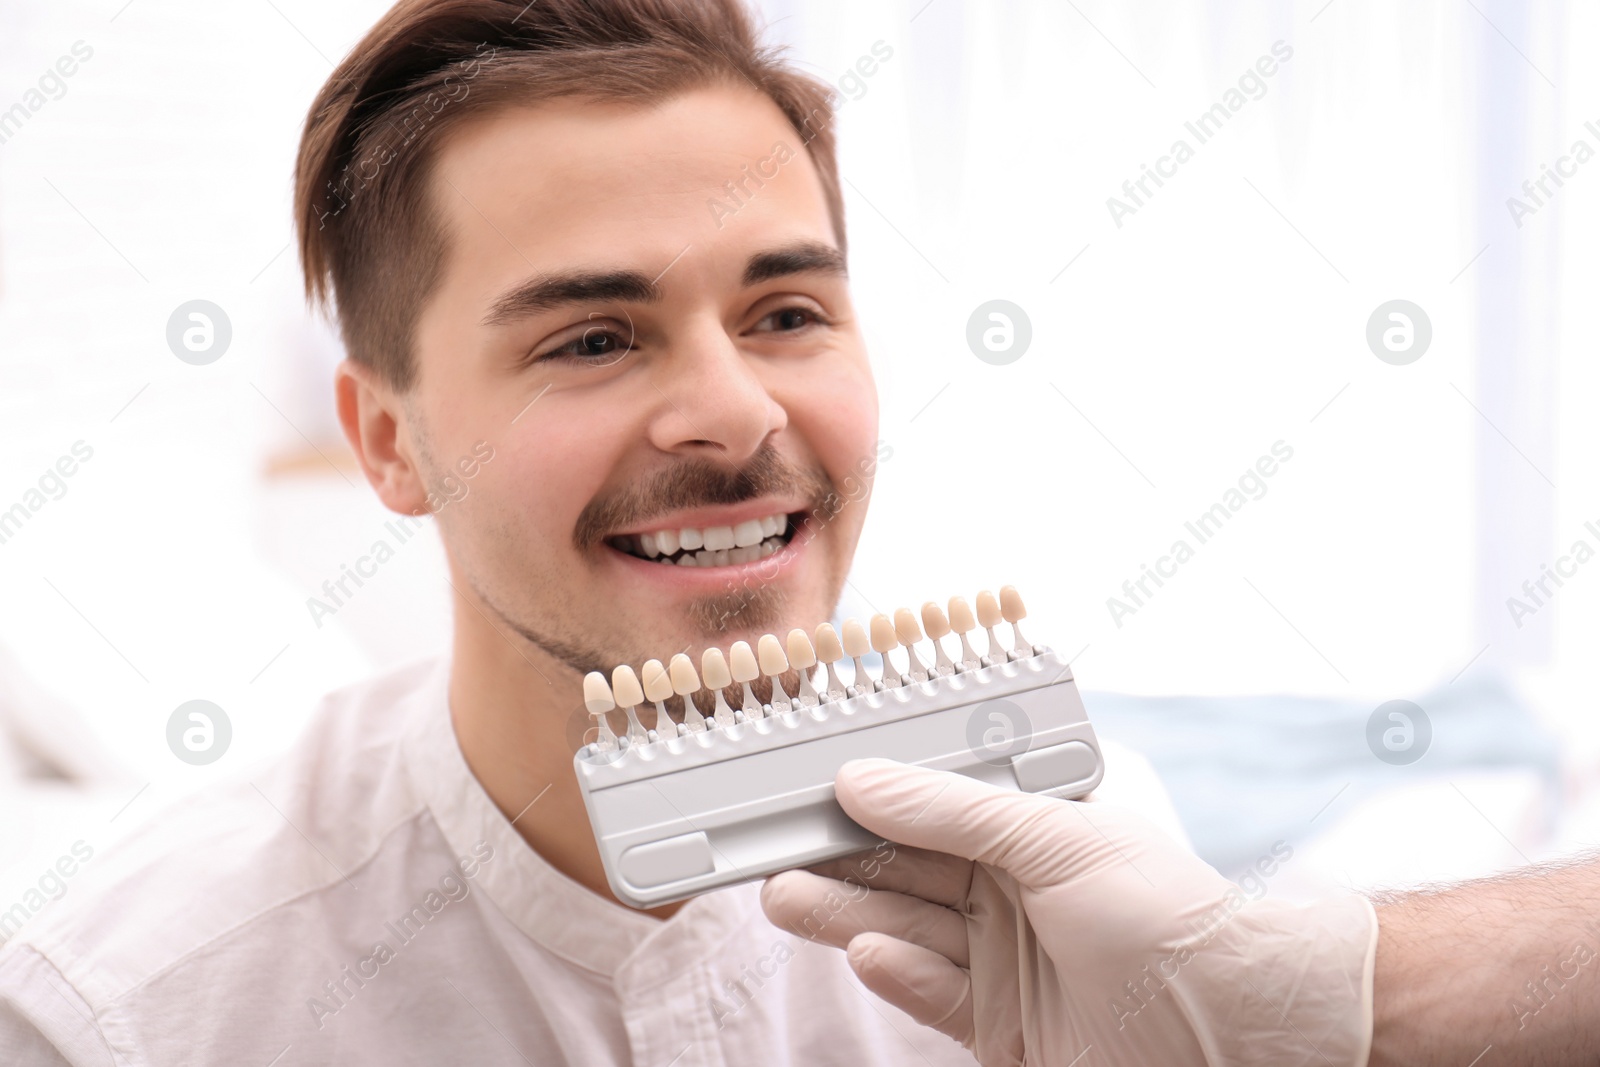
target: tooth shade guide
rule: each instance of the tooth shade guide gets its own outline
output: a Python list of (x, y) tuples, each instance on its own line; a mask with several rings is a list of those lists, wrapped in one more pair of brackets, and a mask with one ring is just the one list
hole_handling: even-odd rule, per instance
[(964, 598), (957, 596), (949, 599), (948, 612), (948, 620), (953, 632), (957, 634), (960, 640), (962, 655), (955, 667), (960, 671), (976, 670), (982, 665), (970, 642), (969, 633), (977, 624), (970, 607)]
[(625, 711), (628, 722), (628, 737), (631, 744), (642, 745), (648, 743), (648, 733), (639, 719), (635, 708), (644, 701), (644, 694), (638, 679), (631, 666), (624, 664), (616, 667), (613, 671), (611, 682), (611, 691), (617, 705)]
[(953, 596), (948, 603), (948, 622), (953, 632), (960, 634), (969, 632), (976, 627), (977, 623), (971, 608), (965, 598), (960, 596)]
[(817, 707), (823, 698), (817, 691), (811, 677), (811, 670), (802, 668), (798, 671), (799, 683), (799, 689), (795, 702), (802, 707)]
[(612, 730), (604, 713), (591, 713), (596, 721), (596, 739), (593, 743), (594, 748), (601, 752), (608, 752), (615, 751), (618, 747), (619, 740)]
[(685, 653), (677, 653), (669, 662), (668, 670), (674, 692), (683, 699), (684, 709), (683, 729), (699, 733), (705, 729), (704, 718), (691, 696), (702, 689), (699, 677), (695, 671), (693, 663)]
[(1006, 648), (993, 628), (986, 628), (988, 639), (988, 649), (981, 661), (984, 666), (992, 666), (999, 663), (1003, 663), (1012, 658), (1009, 654), (1010, 650)]
[(618, 740), (610, 726), (607, 715), (616, 705), (610, 687), (603, 674), (591, 671), (583, 680), (583, 690), (586, 709), (596, 720), (597, 736), (595, 747), (601, 751), (612, 751), (616, 749)]
[(642, 666), (641, 673), (645, 698), (653, 703), (655, 708), (654, 732), (658, 741), (669, 740), (677, 735), (677, 728), (669, 716), (665, 703), (674, 696), (673, 687), (666, 668), (659, 660), (651, 659)]
[(872, 691), (873, 687), (871, 678), (863, 664), (863, 657), (871, 653), (871, 644), (866, 630), (858, 620), (852, 618), (845, 620), (843, 624), (842, 643), (844, 652), (853, 662), (854, 673), (852, 683), (846, 691), (849, 696), (858, 696)]
[(928, 601), (922, 607), (921, 612), (922, 624), (935, 651), (935, 660), (930, 670), (931, 676), (945, 676), (954, 673), (955, 665), (944, 649), (941, 639), (951, 632), (950, 623), (944, 612), (936, 602)]
[(705, 650), (702, 656), (700, 677), (706, 689), (719, 690), (731, 685), (734, 680), (726, 659), (720, 649), (713, 647)]
[(649, 743), (649, 734), (638, 717), (636, 706), (626, 706), (625, 710), (629, 724), (627, 736), (631, 745), (643, 745)]
[(917, 621), (916, 615), (906, 608), (896, 609), (894, 620), (896, 635), (901, 645), (906, 649), (908, 661), (907, 671), (904, 677), (907, 684), (925, 681), (929, 676), (929, 670), (921, 662), (916, 652), (915, 644), (923, 638), (922, 630)]
[(665, 702), (655, 702), (655, 709), (656, 715), (652, 732), (659, 743), (675, 738), (678, 734), (678, 726), (670, 717)]
[(1006, 661), (1009, 657), (994, 629), (1003, 622), (1003, 613), (999, 602), (993, 591), (983, 590), (978, 594), (977, 603), (978, 622), (986, 631), (989, 643), (987, 652), (982, 661), (986, 666)]
[(762, 675), (770, 679), (771, 689), (770, 706), (774, 712), (785, 712), (791, 709), (791, 702), (781, 683), (781, 676), (789, 670), (789, 661), (777, 637), (771, 634), (765, 634), (758, 641), (758, 663)]
[(787, 636), (786, 643), (787, 660), (795, 669), (804, 670), (814, 667), (817, 662), (817, 656), (811, 641), (802, 629), (792, 629)]
[[(982, 670), (1046, 654), (1049, 650), (1023, 642), (996, 662), (973, 654), (967, 633), (961, 633), (963, 659), (952, 662), (939, 638), (951, 632), (950, 622), (978, 623), (963, 597), (951, 598), (949, 616), (934, 602), (925, 603), (919, 615), (903, 607), (891, 617), (876, 615), (867, 626), (854, 619), (845, 621), (843, 638), (830, 624), (821, 624), (810, 638), (803, 630), (791, 630), (783, 642), (775, 635), (761, 635), (755, 645), (737, 641), (726, 656), (721, 648), (706, 648), (702, 655), (702, 678), (688, 655), (675, 653), (668, 668), (653, 659), (642, 668), (647, 685), (626, 664), (614, 671), (611, 685), (597, 672), (585, 680), (586, 703), (609, 702), (629, 715), (628, 745), (677, 741), (710, 726), (693, 696), (704, 687), (717, 728), (754, 725), (776, 714), (811, 709), (813, 717), (825, 718), (829, 705), (882, 693), (911, 684), (932, 684), (942, 677)], [(997, 614), (1013, 625), (1026, 614), (1013, 587), (1004, 587), (999, 598), (987, 591), (979, 596), (980, 615), (988, 619)], [(656, 704), (657, 728), (648, 732), (638, 720), (637, 707), (648, 699)], [(884, 664), (883, 679), (874, 683), (864, 659), (877, 651)], [(925, 667), (914, 645), (925, 636), (934, 646), (934, 663)], [(856, 667), (856, 680), (847, 687), (840, 679), (836, 666), (846, 658)], [(905, 675), (897, 672), (891, 653), (899, 646), (905, 647), (909, 666)], [(673, 695), (683, 700), (683, 724), (672, 723), (668, 704)], [(610, 732), (604, 711), (592, 711), (601, 737)], [(796, 694), (791, 697), (782, 676), (792, 670)], [(783, 721), (792, 725), (800, 720), (786, 714)], [(626, 699), (615, 702), (618, 691)]]
[(706, 649), (702, 655), (701, 674), (703, 685), (713, 693), (713, 717), (719, 727), (731, 726), (736, 722), (733, 710), (727, 703), (723, 690), (733, 684), (733, 676), (720, 648), (711, 647)]
[[(596, 744), (579, 753), (574, 765), (608, 883), (619, 900), (640, 909), (654, 908), (732, 884), (846, 855), (874, 845), (871, 835), (842, 816), (829, 789), (841, 760), (879, 755), (912, 765), (936, 766), (1044, 797), (1078, 799), (1097, 786), (1103, 772), (1097, 739), (1079, 698), (1073, 673), (1062, 656), (1043, 647), (1032, 656), (933, 676), (924, 682), (847, 697), (819, 693), (819, 705), (755, 720), (738, 711), (733, 724), (633, 750), (630, 742), (604, 757)], [(1011, 701), (1025, 712), (1019, 747), (990, 759), (970, 734), (975, 712), (997, 699)], [(846, 657), (843, 649), (808, 666), (804, 653), (786, 657), (800, 684)], [(770, 654), (753, 684), (759, 696), (780, 676)], [(927, 635), (938, 650), (942, 635)]]
[(761, 675), (761, 671), (752, 647), (746, 642), (737, 640), (730, 648), (728, 659), (731, 669), (731, 677), (733, 681), (742, 682), (752, 681)]
[(873, 651), (880, 655), (882, 663), (881, 676), (878, 683), (879, 687), (887, 689), (899, 686), (904, 683), (895, 668), (889, 654), (893, 650), (899, 645), (892, 620), (882, 614), (877, 614), (871, 619), (870, 632)]
[(760, 677), (761, 673), (755, 654), (747, 642), (738, 641), (731, 647), (729, 657), (733, 681), (741, 683), (743, 695), (742, 711), (746, 719), (760, 719), (763, 714), (761, 702), (755, 697), (750, 683)]
[(817, 664), (816, 652), (810, 640), (803, 630), (795, 629), (790, 631), (787, 638), (787, 653), (790, 664), (797, 671), (799, 679), (799, 692), (796, 700), (801, 706), (814, 707), (820, 702), (820, 698), (813, 684), (811, 676), (812, 670)]
[(711, 718), (718, 727), (728, 727), (738, 721), (734, 710), (728, 702), (723, 689), (719, 688), (713, 691), (713, 706)]
[(1020, 629), (1020, 621), (1027, 616), (1026, 609), (1020, 594), (1014, 586), (1007, 585), (1000, 588), (999, 597), (1002, 616), (1012, 627), (1013, 646), (1008, 655), (1010, 659), (1019, 659), (1034, 655), (1037, 651), (1033, 645), (1024, 638)]
[(814, 632), (814, 646), (817, 658), (825, 665), (827, 683), (822, 695), (829, 700), (843, 699), (847, 693), (837, 674), (836, 663), (845, 655), (838, 635), (830, 623), (821, 623)]
[(755, 694), (752, 684), (752, 680), (745, 680), (740, 683), (742, 687), (742, 704), (740, 709), (746, 720), (758, 720), (764, 717), (765, 711), (763, 703)]
[(866, 664), (865, 660), (873, 654), (866, 656), (852, 659), (853, 676), (851, 685), (847, 689), (847, 694), (851, 696), (860, 696), (877, 691), (877, 683)]

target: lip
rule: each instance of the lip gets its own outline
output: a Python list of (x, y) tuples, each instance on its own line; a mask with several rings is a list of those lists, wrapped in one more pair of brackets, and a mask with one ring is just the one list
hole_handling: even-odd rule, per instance
[[(734, 527), (745, 521), (781, 514), (790, 515), (809, 510), (810, 502), (774, 497), (764, 497), (734, 505), (703, 507), (673, 512), (642, 525), (620, 529), (607, 533), (605, 537), (634, 536), (641, 534), (689, 527), (703, 530), (710, 527), (725, 526)], [(703, 568), (729, 570), (737, 565), (730, 565), (726, 568)]]
[[(776, 581), (780, 572), (792, 569), (801, 560), (811, 538), (805, 534), (808, 526), (802, 524), (790, 541), (770, 556), (746, 563), (710, 566), (667, 564), (641, 558), (613, 547), (607, 543), (602, 545), (603, 550), (628, 570), (630, 578), (654, 581), (673, 588), (703, 592), (708, 584), (723, 588), (747, 579), (756, 582), (766, 583)], [(774, 511), (757, 511), (743, 517), (751, 518), (778, 513)]]

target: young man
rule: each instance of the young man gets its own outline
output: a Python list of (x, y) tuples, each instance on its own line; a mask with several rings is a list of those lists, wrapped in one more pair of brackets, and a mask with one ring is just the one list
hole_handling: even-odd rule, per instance
[[(370, 484), (393, 511), (436, 516), (456, 596), (453, 656), (332, 697), (295, 751), (271, 772), (165, 816), (96, 867), (103, 889), (34, 923), (0, 954), (0, 1060), (33, 1064), (610, 1063), (614, 1064), (972, 1063), (967, 1051), (865, 993), (842, 959), (769, 926), (749, 885), (643, 914), (610, 898), (570, 763), (584, 725), (582, 674), (823, 622), (832, 614), (861, 529), (877, 451), (876, 393), (846, 284), (844, 231), (827, 89), (762, 52), (737, 0), (402, 0), (339, 67), (310, 110), (297, 167), (297, 219), (308, 290), (334, 300), (349, 355), (337, 378), (338, 413)], [(703, 562), (662, 562), (663, 543), (683, 554), (755, 520), (763, 538)]]

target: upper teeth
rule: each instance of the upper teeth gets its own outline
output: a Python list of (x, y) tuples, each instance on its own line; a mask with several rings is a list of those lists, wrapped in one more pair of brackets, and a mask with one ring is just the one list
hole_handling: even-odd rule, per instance
[(690, 552), (701, 549), (711, 553), (759, 546), (765, 540), (782, 534), (788, 528), (788, 516), (780, 513), (757, 519), (746, 520), (734, 526), (692, 527), (654, 531), (637, 535), (636, 541), (640, 553), (648, 558), (673, 555), (681, 549)]

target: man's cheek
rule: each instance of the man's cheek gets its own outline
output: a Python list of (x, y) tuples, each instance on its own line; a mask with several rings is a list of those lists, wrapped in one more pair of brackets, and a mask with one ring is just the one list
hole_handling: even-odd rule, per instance
[[(808, 443), (818, 451), (831, 478), (842, 493), (852, 500), (867, 496), (878, 465), (881, 446), (878, 436), (878, 411), (875, 394), (861, 395), (857, 393), (847, 400), (815, 413), (814, 436)], [(853, 483), (848, 490), (845, 482)]]
[[(594, 420), (570, 425), (550, 417), (536, 432), (523, 432), (503, 444), (497, 441), (494, 462), (484, 467), (474, 483), (476, 494), (493, 493), (500, 522), (514, 522), (522, 537), (533, 538), (542, 551), (554, 553), (572, 550), (579, 515), (616, 474), (616, 464), (607, 441), (593, 433)], [(536, 405), (529, 417), (540, 408)]]

